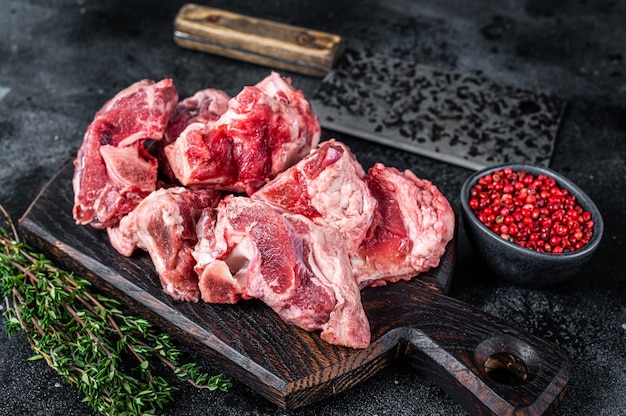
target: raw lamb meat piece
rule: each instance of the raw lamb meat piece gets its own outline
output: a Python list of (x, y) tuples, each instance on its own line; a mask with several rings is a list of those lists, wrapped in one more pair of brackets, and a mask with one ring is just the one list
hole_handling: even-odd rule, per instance
[(148, 140), (161, 140), (168, 121), (178, 99), (178, 95), (171, 79), (165, 79), (156, 83), (150, 80), (139, 81), (121, 91), (106, 103), (96, 114), (93, 121), (88, 127), (74, 163), (75, 171), (73, 179), (74, 199), (73, 216), (78, 224), (89, 224), (95, 228), (105, 228), (116, 224), (122, 216), (128, 213), (146, 196), (155, 190), (158, 166), (157, 159), (148, 152), (145, 146)]
[(257, 88), (286, 107), (295, 110), (297, 117), (297, 123), (298, 131), (296, 140), (290, 139), (286, 136), (276, 137), (273, 141), (273, 165), (272, 172), (278, 173), (306, 156), (319, 142), (321, 135), (321, 125), (309, 102), (302, 91), (292, 87), (290, 78), (281, 77), (277, 72), (273, 72), (257, 84)]
[(228, 109), (228, 103), (231, 98), (228, 94), (221, 90), (212, 88), (207, 88), (196, 92), (193, 96), (187, 97), (179, 102), (173, 112), (167, 126), (163, 143), (169, 144), (177, 139), (185, 128), (190, 124), (194, 122), (208, 123), (217, 121), (222, 114)]
[(269, 306), (286, 322), (309, 331), (321, 330), (321, 338), (332, 344), (364, 349), (370, 343), (369, 323), (362, 307), (359, 290), (351, 273), (348, 257), (339, 235), (331, 229), (317, 225), (299, 214), (280, 213), (264, 202), (230, 195), (219, 204), (217, 210), (206, 210), (198, 225), (198, 243), (193, 253), (197, 261), (196, 270), (200, 277), (199, 284), (203, 300), (216, 303), (234, 303), (241, 299), (259, 299)]
[(418, 178), (409, 170), (402, 172), (377, 162), (369, 171), (364, 179), (374, 197), (378, 200), (379, 220), (368, 239), (362, 242), (356, 255), (351, 257), (352, 269), (359, 287), (384, 285), (388, 282), (403, 280), (409, 280), (416, 275), (438, 265), (448, 243), (453, 237), (455, 220), (454, 213), (448, 201), (431, 182)]
[[(227, 111), (214, 123), (192, 123), (182, 132), (175, 142), (165, 147), (164, 151), (173, 172), (180, 183), (186, 186), (202, 186), (218, 188), (234, 192), (244, 192), (250, 195), (278, 173), (287, 168), (318, 144), (321, 130), (318, 119), (313, 113), (305, 98), (285, 82), (290, 89), (282, 94), (272, 91), (277, 99), (265, 93), (255, 86), (244, 87), (240, 93), (230, 100)], [(289, 96), (290, 102), (283, 98)], [(308, 109), (306, 114), (299, 113)], [(305, 102), (293, 102), (297, 99)]]
[(186, 128), (174, 143), (165, 147), (165, 155), (177, 179), (185, 186), (209, 186), (236, 192), (253, 192), (270, 177), (271, 159), (267, 130), (270, 125), (273, 114), (269, 98), (254, 87), (245, 87), (243, 91), (230, 101), (229, 108), (215, 124), (210, 126), (203, 123), (193, 123)]
[(217, 121), (222, 114), (227, 110), (229, 101), (231, 97), (222, 90), (211, 88), (207, 88), (196, 92), (193, 96), (187, 97), (179, 102), (173, 112), (166, 128), (163, 140), (159, 141), (151, 151), (158, 156), (160, 168), (162, 172), (170, 183), (179, 184), (175, 176), (163, 151), (163, 148), (176, 140), (187, 126), (195, 122), (204, 123), (211, 123)]
[(238, 173), (233, 154), (233, 143), (223, 132), (227, 129), (221, 126), (217, 129), (208, 129), (206, 123), (192, 123), (184, 130), (175, 142), (165, 147), (164, 152), (169, 166), (177, 180), (185, 186), (196, 186), (226, 189), (230, 187), (236, 188)]
[(377, 214), (377, 201), (371, 194), (363, 179), (365, 172), (348, 147), (344, 144), (333, 139), (322, 143), (306, 157), (295, 165), (280, 174), (254, 194), (251, 198), (262, 200), (287, 211), (304, 215), (317, 224), (330, 226), (338, 230), (343, 239), (349, 255), (354, 255), (360, 244), (365, 238), (369, 229)]
[(191, 253), (197, 241), (196, 224), (203, 210), (208, 207), (215, 207), (222, 196), (220, 192), (212, 190), (193, 190), (181, 187), (170, 187), (155, 191), (142, 200), (134, 210), (120, 220), (118, 225), (107, 229), (111, 245), (124, 256), (131, 256), (137, 247), (148, 252), (159, 276), (164, 292), (177, 300), (197, 302), (200, 296), (198, 285), (198, 277), (194, 271), (195, 261)]

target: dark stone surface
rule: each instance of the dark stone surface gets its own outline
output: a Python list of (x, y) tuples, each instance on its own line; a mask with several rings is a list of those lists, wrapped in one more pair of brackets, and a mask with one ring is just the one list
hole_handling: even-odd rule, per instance
[[(605, 238), (591, 262), (573, 280), (540, 290), (518, 288), (491, 276), (473, 253), (460, 229), (458, 262), (450, 295), (480, 308), (534, 334), (560, 344), (574, 362), (569, 391), (556, 415), (626, 415), (626, 236), (626, 35), (626, 1), (511, 1), (313, 1), (293, 2), (276, 0), (268, 2), (240, 1), (213, 1), (212, 6), (337, 33), (345, 37), (349, 45), (442, 68), (481, 73), (498, 82), (554, 94), (569, 102), (550, 167), (568, 176), (596, 202), (605, 219)], [(87, 124), (106, 99), (138, 79), (173, 77), (182, 97), (208, 86), (221, 88), (232, 94), (267, 75), (269, 69), (181, 49), (172, 42), (172, 21), (182, 1), (0, 0), (0, 201), (17, 219), (53, 174), (74, 157)], [(183, 386), (175, 403), (163, 413), (174, 415), (229, 414), (252, 415), (462, 415), (466, 412), (442, 391), (418, 373), (401, 364), (390, 367), (354, 389), (299, 412), (281, 411), (237, 382), (230, 392), (213, 394)], [(8, 339), (3, 327), (0, 332), (0, 414), (59, 415), (91, 415), (78, 394), (43, 363), (26, 361), (32, 353), (23, 335)], [(403, 169), (408, 168), (438, 185), (458, 210), (458, 191), (470, 171), (325, 130), (324, 138), (335, 136), (351, 146), (366, 169), (377, 161)], [(295, 85), (311, 95), (319, 80), (291, 73)], [(187, 351), (191, 358), (200, 360), (209, 372), (221, 371), (215, 364)]]

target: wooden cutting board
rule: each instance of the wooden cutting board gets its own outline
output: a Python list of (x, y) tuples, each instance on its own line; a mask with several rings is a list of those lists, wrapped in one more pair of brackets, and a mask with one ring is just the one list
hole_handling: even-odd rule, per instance
[(372, 342), (367, 349), (357, 350), (326, 344), (319, 336), (285, 324), (267, 307), (259, 301), (240, 302), (236, 305), (195, 304), (175, 301), (163, 294), (149, 257), (144, 252), (127, 259), (110, 246), (105, 232), (75, 224), (71, 214), (73, 202), (72, 180), (73, 166), (69, 163), (47, 185), (20, 220), (20, 226), (27, 243), (45, 253), (58, 264), (88, 279), (99, 289), (121, 300), (134, 312), (148, 318), (194, 348), (219, 362), (228, 375), (238, 379), (280, 407), (292, 409), (307, 405), (344, 391), (370, 377), (393, 361), (402, 360), (434, 381), (475, 415), (534, 415), (549, 414), (565, 395), (570, 372), (570, 359), (557, 345), (511, 327), (507, 323), (446, 295), (452, 276), (455, 254), (455, 241), (450, 243), (439, 267), (412, 281), (365, 289), (362, 293), (364, 307), (371, 324)]

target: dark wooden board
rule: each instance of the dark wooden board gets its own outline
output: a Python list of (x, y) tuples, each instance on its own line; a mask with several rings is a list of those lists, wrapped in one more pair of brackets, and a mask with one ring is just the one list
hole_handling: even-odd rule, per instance
[(371, 324), (372, 342), (367, 349), (357, 350), (326, 344), (319, 336), (285, 324), (268, 307), (257, 301), (248, 301), (233, 305), (195, 304), (175, 301), (163, 294), (149, 257), (142, 252), (128, 259), (110, 247), (106, 232), (75, 224), (71, 214), (73, 195), (71, 183), (73, 168), (69, 163), (50, 181), (20, 220), (20, 226), (27, 243), (45, 253), (62, 266), (88, 279), (99, 289), (118, 298), (133, 311), (146, 317), (208, 356), (218, 361), (226, 371), (280, 407), (293, 408), (304, 406), (344, 391), (370, 377), (394, 360), (403, 360), (433, 380), (475, 415), (498, 414), (549, 414), (565, 395), (570, 372), (569, 358), (557, 345), (516, 329), (477, 309), (446, 295), (454, 266), (455, 240), (449, 245), (439, 267), (414, 280), (362, 291), (363, 304)]

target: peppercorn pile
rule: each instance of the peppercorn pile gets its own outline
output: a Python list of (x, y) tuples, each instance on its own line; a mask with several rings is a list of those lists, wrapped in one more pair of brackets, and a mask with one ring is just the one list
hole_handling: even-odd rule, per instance
[(559, 254), (579, 250), (589, 242), (593, 234), (594, 222), (590, 213), (582, 208), (576, 201), (576, 197), (563, 188), (559, 187), (554, 179), (542, 174), (536, 176), (525, 171), (514, 171), (508, 167), (480, 178), (470, 191), (469, 205), (479, 221), (503, 238), (518, 245), (535, 251)]

